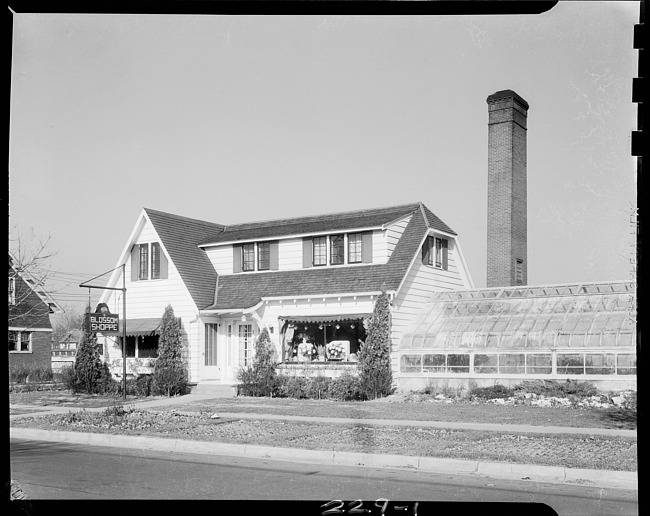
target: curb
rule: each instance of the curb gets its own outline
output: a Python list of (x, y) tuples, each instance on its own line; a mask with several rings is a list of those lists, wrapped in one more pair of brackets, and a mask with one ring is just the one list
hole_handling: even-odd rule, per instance
[(348, 452), (286, 448), (254, 445), (221, 443), (154, 437), (132, 436), (93, 433), (69, 432), (10, 427), (10, 437), (45, 441), (186, 453), (192, 453), (284, 461), (384, 468), (409, 469), (426, 472), (462, 475), (466, 474), (514, 480), (529, 480), (533, 482), (586, 485), (638, 491), (638, 472), (578, 469), (548, 466), (473, 461), (469, 460)]

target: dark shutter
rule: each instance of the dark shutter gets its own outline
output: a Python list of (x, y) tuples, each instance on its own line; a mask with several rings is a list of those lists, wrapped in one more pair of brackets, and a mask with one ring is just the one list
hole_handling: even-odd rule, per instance
[(422, 260), (423, 264), (427, 265), (431, 265), (431, 247), (432, 237), (427, 236), (423, 244), (422, 249)]
[(240, 273), (242, 269), (242, 245), (233, 245), (233, 273)]
[(373, 259), (372, 232), (362, 233), (362, 263), (372, 263)]
[(134, 282), (138, 281), (139, 261), (139, 245), (135, 244), (132, 248), (131, 253), (131, 281)]
[(441, 239), (442, 245), (442, 267), (444, 270), (448, 270), (448, 240), (446, 239)]
[(163, 252), (162, 246), (158, 246), (160, 247), (159, 251), (160, 259), (160, 278), (163, 279), (167, 279), (168, 277), (168, 261), (164, 251)]
[(270, 252), (270, 270), (279, 270), (279, 242), (275, 242), (270, 242), (269, 246)]
[(312, 238), (303, 238), (303, 268), (307, 268), (312, 267), (313, 261), (313, 242)]

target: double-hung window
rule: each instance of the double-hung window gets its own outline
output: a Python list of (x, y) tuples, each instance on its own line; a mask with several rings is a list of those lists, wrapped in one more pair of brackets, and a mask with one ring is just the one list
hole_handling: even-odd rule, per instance
[(141, 281), (161, 279), (166, 279), (168, 275), (168, 263), (161, 246), (159, 242), (145, 243), (135, 245), (131, 255), (131, 281)]
[(15, 277), (11, 277), (9, 278), (8, 291), (8, 304), (10, 305), (14, 305), (16, 304), (15, 291)]
[(31, 352), (31, 332), (23, 331), (8, 331), (8, 340), (9, 352)]
[(448, 243), (447, 239), (432, 236), (428, 236), (425, 241), (422, 248), (422, 260), (425, 265), (431, 266), (445, 270), (448, 268)]
[(258, 244), (258, 270), (262, 271), (263, 270), (270, 270), (270, 242), (262, 242)]
[(345, 250), (345, 242), (344, 235), (335, 235), (330, 237), (330, 265), (337, 265), (344, 264)]
[(255, 244), (246, 244), (242, 246), (242, 271), (246, 272), (255, 270)]
[(141, 244), (139, 247), (139, 269), (138, 280), (149, 280), (148, 274), (149, 256), (149, 248), (148, 244)]
[(348, 235), (348, 263), (362, 263), (362, 233), (356, 233)]
[(315, 237), (313, 240), (313, 266), (322, 266), (327, 265), (327, 236), (321, 237)]

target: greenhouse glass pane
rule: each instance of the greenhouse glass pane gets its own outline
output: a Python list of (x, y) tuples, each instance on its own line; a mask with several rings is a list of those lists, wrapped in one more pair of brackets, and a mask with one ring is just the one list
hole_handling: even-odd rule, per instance
[(462, 335), (461, 333), (455, 333), (457, 332), (448, 334), (446, 342), (446, 347), (453, 348), (459, 347), (461, 343)]
[(494, 332), (501, 332), (505, 330), (508, 324), (508, 319), (500, 318), (502, 319), (497, 320), (494, 325), (491, 329)]
[(402, 355), (400, 362), (400, 372), (421, 372), (421, 355)]
[(522, 320), (520, 325), (519, 327), (519, 331), (528, 331), (532, 330), (536, 320), (535, 316), (528, 315)]
[(436, 335), (433, 335), (429, 334), (425, 336), (423, 344), (423, 348), (428, 349), (437, 347), (436, 346)]
[(545, 330), (550, 331), (555, 331), (559, 330), (562, 324), (564, 316), (563, 315), (559, 315), (553, 314), (555, 315), (552, 315), (546, 326)]
[(621, 332), (619, 336), (618, 342), (618, 346), (621, 347), (630, 347), (635, 345), (635, 341), (634, 336), (632, 333), (625, 333)]
[(599, 347), (600, 345), (601, 334), (599, 333), (588, 333), (586, 337), (585, 347)]
[(414, 349), (422, 348), (423, 344), (424, 336), (422, 335), (414, 335), (412, 341), (411, 347)]
[(448, 368), (448, 372), (455, 373), (469, 373), (469, 354), (449, 354), (447, 358)]
[(548, 354), (528, 354), (526, 357), (526, 374), (551, 374), (552, 370), (552, 355)]
[(493, 373), (497, 373), (498, 363), (498, 358), (496, 354), (489, 355), (483, 354), (475, 354), (474, 357), (474, 372), (480, 374)]
[(612, 330), (614, 331), (620, 329), (623, 324), (625, 318), (625, 314), (615, 313), (611, 313), (606, 325), (606, 330)]
[(445, 360), (446, 356), (443, 354), (425, 354), (423, 357), (423, 372), (437, 372), (444, 373), (446, 368), (445, 365)]
[(627, 355), (622, 354), (617, 356), (617, 374), (621, 375), (625, 375), (636, 374), (636, 355), (631, 354)]
[(543, 334), (540, 332), (529, 332), (527, 336), (526, 347), (529, 348), (540, 348), (543, 344)]
[(585, 364), (586, 374), (615, 374), (615, 354), (585, 354)]
[(534, 331), (542, 331), (546, 329), (551, 318), (550, 316), (546, 315), (538, 315), (534, 323), (533, 330)]
[(567, 333), (560, 333), (557, 335), (556, 342), (556, 346), (559, 347), (570, 347), (570, 337), (571, 335)]
[(572, 333), (570, 339), (570, 347), (584, 347), (585, 345), (585, 334), (583, 333)]
[(569, 332), (574, 330), (579, 319), (579, 316), (575, 314), (569, 314), (562, 322), (560, 330), (564, 331)]
[(499, 354), (499, 374), (523, 374), (525, 371), (525, 354)]
[(500, 348), (512, 349), (514, 347), (515, 343), (515, 337), (513, 333), (502, 333), (500, 343)]
[(602, 333), (601, 340), (601, 346), (604, 347), (612, 348), (616, 346), (617, 334), (612, 332), (604, 332), (606, 333)]
[(473, 346), (475, 348), (481, 348), (486, 346), (486, 343), (488, 335), (484, 333), (478, 332), (477, 331), (474, 335), (474, 339)]
[(526, 348), (527, 339), (528, 335), (528, 332), (523, 332), (519, 331), (514, 333), (512, 345), (512, 349), (522, 349)]
[(473, 347), (475, 334), (474, 332), (466, 332), (462, 334), (461, 341), (461, 347), (464, 348), (471, 348)]
[(579, 319), (574, 330), (574, 331), (579, 332), (584, 332), (588, 331), (591, 327), (593, 323), (595, 318), (593, 314), (583, 314)]
[(584, 374), (584, 355), (580, 354), (557, 354), (557, 374)]
[(604, 313), (600, 313), (596, 315), (591, 328), (591, 333), (598, 333), (602, 331), (605, 327), (608, 319), (608, 314)]
[(558, 334), (555, 332), (544, 332), (543, 335), (543, 346), (546, 347), (554, 347), (557, 340)]
[(497, 334), (489, 334), (487, 340), (486, 347), (498, 347), (499, 341), (499, 335)]

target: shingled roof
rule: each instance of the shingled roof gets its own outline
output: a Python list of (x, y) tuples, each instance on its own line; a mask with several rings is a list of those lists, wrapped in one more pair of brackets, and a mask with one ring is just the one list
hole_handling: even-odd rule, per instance
[(263, 297), (271, 297), (343, 294), (378, 292), (384, 285), (387, 290), (397, 290), (419, 248), (428, 226), (417, 203), (413, 206), (413, 215), (402, 236), (386, 264), (380, 264), (356, 267), (310, 268), (286, 271), (273, 271), (260, 274), (237, 274), (220, 276), (218, 280), (216, 302), (205, 310), (247, 309), (259, 303)]
[[(247, 309), (259, 303), (263, 297), (299, 296), (380, 291), (383, 285), (388, 290), (397, 290), (429, 227), (454, 235), (457, 234), (420, 202), (392, 207), (226, 226), (145, 208), (147, 214), (198, 308), (208, 310)], [(201, 245), (332, 231), (379, 227), (409, 215), (413, 215), (387, 263), (356, 267), (314, 268), (285, 271), (271, 271), (260, 274), (238, 274), (218, 276)]]
[(429, 210), (420, 203), (412, 203), (403, 205), (373, 209), (360, 210), (304, 217), (255, 222), (250, 223), (229, 225), (197, 244), (201, 246), (246, 240), (256, 240), (303, 234), (380, 227), (412, 213), (422, 205), (426, 213), (430, 227), (452, 234), (456, 233)]
[(146, 213), (170, 256), (197, 307), (200, 309), (213, 303), (217, 274), (205, 252), (195, 244), (213, 233), (224, 229), (222, 225), (180, 216), (145, 208)]

